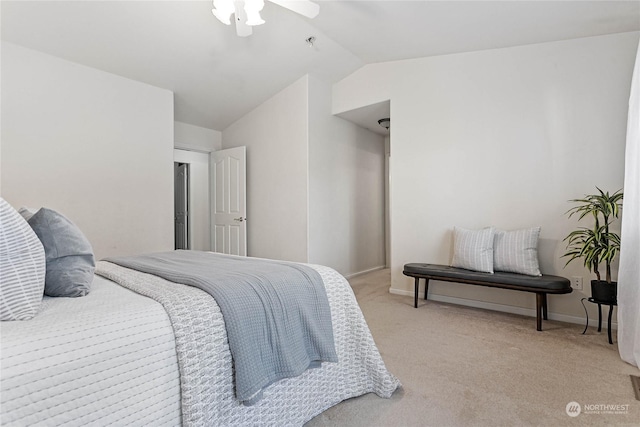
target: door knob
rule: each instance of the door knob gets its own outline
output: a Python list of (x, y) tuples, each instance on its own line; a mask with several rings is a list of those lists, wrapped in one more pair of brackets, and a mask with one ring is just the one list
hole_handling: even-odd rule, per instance
[(246, 220), (246, 218), (240, 217), (238, 218), (234, 218), (234, 221), (242, 222)]

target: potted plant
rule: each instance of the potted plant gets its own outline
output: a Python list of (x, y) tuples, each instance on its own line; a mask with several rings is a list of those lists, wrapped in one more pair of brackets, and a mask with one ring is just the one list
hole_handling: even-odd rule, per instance
[[(623, 192), (619, 190), (612, 194), (603, 191), (597, 187), (599, 194), (587, 195), (582, 199), (575, 199), (571, 200), (576, 206), (567, 211), (569, 218), (578, 213), (580, 220), (588, 216), (592, 218), (594, 222), (591, 228), (581, 227), (571, 232), (563, 241), (567, 241), (567, 251), (562, 257), (570, 257), (565, 266), (574, 260), (581, 258), (586, 268), (595, 273), (597, 279), (591, 281), (592, 297), (595, 301), (617, 303), (617, 282), (613, 282), (611, 278), (611, 264), (618, 254), (620, 247), (620, 236), (610, 230), (611, 223), (619, 217), (622, 208)], [(606, 269), (605, 280), (602, 280), (599, 268), (603, 263)]]

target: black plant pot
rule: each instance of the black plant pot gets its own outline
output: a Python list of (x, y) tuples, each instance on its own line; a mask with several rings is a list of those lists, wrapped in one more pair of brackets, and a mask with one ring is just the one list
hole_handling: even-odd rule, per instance
[(599, 280), (591, 280), (591, 286), (592, 298), (597, 302), (617, 304), (617, 282), (613, 282), (609, 283), (605, 281)]

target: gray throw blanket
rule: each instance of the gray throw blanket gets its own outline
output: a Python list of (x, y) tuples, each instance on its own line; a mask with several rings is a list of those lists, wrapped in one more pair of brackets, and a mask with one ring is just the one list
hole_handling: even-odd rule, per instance
[(126, 257), (110, 258), (106, 260), (124, 267), (155, 275), (170, 281), (196, 287), (210, 294), (219, 305), (224, 318), (235, 372), (236, 397), (246, 404), (252, 404), (259, 400), (265, 387), (280, 379), (299, 375), (310, 367), (318, 366), (320, 361), (337, 362), (329, 304), (324, 285), (320, 276), (315, 270), (304, 265), (251, 258), (229, 256), (207, 252), (189, 251), (170, 252)]

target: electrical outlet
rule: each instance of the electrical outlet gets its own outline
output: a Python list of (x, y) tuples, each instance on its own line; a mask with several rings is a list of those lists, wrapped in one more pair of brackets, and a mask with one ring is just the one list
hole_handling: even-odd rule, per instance
[(572, 276), (571, 279), (571, 287), (576, 290), (582, 290), (583, 288), (583, 278), (579, 276)]

